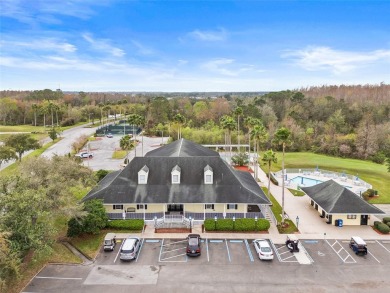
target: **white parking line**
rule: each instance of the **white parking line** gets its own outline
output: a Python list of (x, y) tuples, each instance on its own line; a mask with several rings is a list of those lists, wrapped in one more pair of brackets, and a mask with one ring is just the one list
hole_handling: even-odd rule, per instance
[(186, 249), (186, 247), (184, 247), (180, 248), (171, 250), (164, 251), (161, 253), (168, 253), (180, 250)]
[(179, 241), (171, 242), (165, 245), (162, 246), (169, 246), (173, 244), (185, 242), (188, 240), (181, 240)]
[(41, 279), (51, 279), (66, 280), (82, 280), (82, 278), (73, 278), (57, 277), (45, 277), (37, 276), (34, 278)]
[(247, 239), (245, 239), (245, 244), (250, 258), (251, 262), (254, 262), (254, 259), (249, 246)]
[(207, 257), (208, 263), (210, 261), (209, 254), (208, 244), (208, 240), (206, 237), (205, 242), (206, 240), (206, 245)]
[[(376, 241), (377, 243), (383, 247), (386, 251), (390, 253), (390, 250), (389, 250), (381, 243), (377, 240)], [(385, 243), (385, 242), (384, 241), (384, 243)]]
[(162, 251), (164, 244), (164, 239), (162, 239), (162, 242), (160, 247), (159, 262), (161, 261), (161, 257)]
[(227, 249), (229, 262), (231, 262), (230, 252), (228, 246), (226, 238), (225, 240), (226, 247)]
[[(182, 254), (176, 255), (175, 256), (167, 257), (161, 260), (161, 262), (163, 262), (169, 259), (170, 259), (182, 256), (186, 256), (186, 253)], [(187, 258), (185, 261), (172, 261), (175, 262), (187, 262)]]
[(279, 261), (280, 262), (282, 262), (281, 258), (276, 247), (271, 239), (269, 240), (271, 244), (271, 247), (272, 245), (274, 252), (275, 250), (275, 254), (276, 254)]
[(140, 254), (143, 247), (144, 241), (144, 239), (142, 239), (141, 245), (139, 250), (137, 254), (136, 261), (137, 263), (138, 261), (138, 259)]
[(122, 243), (115, 258), (114, 260), (114, 264), (115, 263), (121, 251), (121, 249), (124, 243), (124, 241), (122, 241)]
[[(336, 239), (335, 241), (332, 245), (327, 241), (329, 240), (325, 240), (327, 243), (338, 256), (344, 263), (356, 263), (356, 261), (344, 248)], [(340, 254), (339, 254), (343, 249), (347, 255), (344, 259), (342, 258)], [(337, 244), (341, 247), (339, 251), (337, 252), (335, 248), (333, 247), (336, 243)], [(352, 259), (352, 262), (347, 262), (347, 259), (350, 258)]]
[(369, 250), (368, 252), (379, 264), (380, 262)]

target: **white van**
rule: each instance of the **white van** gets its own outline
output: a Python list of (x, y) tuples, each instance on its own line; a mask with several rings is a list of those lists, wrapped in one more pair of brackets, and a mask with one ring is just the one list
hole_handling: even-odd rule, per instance
[(121, 248), (120, 255), (120, 259), (123, 260), (131, 260), (135, 259), (139, 251), (140, 247), (140, 238), (136, 237), (130, 237), (125, 239)]

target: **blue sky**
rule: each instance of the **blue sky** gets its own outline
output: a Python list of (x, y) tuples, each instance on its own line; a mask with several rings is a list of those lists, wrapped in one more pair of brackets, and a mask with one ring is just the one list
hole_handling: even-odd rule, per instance
[(263, 91), (293, 89), (314, 85), (390, 83), (390, 1), (300, 1), (296, 0), (276, 1), (206, 1), (56, 0), (0, 0), (0, 90), (9, 90), (61, 89), (67, 91)]

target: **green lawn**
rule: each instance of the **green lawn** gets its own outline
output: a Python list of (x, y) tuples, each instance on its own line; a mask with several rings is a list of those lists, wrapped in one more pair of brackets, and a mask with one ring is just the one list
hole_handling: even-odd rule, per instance
[[(373, 186), (373, 189), (378, 190), (379, 197), (370, 200), (370, 203), (390, 203), (390, 174), (387, 170), (386, 166), (363, 160), (339, 158), (335, 157), (304, 152), (299, 153), (285, 153), (285, 168), (316, 168), (317, 165), (321, 169), (340, 172), (344, 171), (348, 174), (354, 175), (358, 174), (360, 178)], [(273, 164), (271, 170), (275, 172), (281, 170), (282, 154), (278, 153), (277, 155), (278, 159), (278, 164)], [(268, 166), (261, 166), (267, 171), (268, 171)]]

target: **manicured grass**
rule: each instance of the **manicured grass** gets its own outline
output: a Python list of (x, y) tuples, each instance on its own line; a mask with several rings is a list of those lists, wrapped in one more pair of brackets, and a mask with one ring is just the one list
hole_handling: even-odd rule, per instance
[(279, 225), (278, 224), (278, 229), (279, 233), (284, 234), (292, 234), (296, 232), (298, 232), (298, 230), (293, 222), (289, 219), (285, 219), (285, 224), (287, 224), (287, 226), (286, 227), (282, 227)]
[(116, 152), (115, 150), (112, 156), (113, 159), (124, 159), (126, 157), (127, 153), (127, 151), (120, 150), (116, 150)]
[(0, 132), (44, 132), (45, 130), (43, 126), (22, 125), (9, 126), (0, 125)]
[[(378, 190), (379, 197), (371, 200), (370, 203), (390, 203), (390, 174), (387, 170), (386, 166), (363, 160), (339, 158), (335, 157), (304, 152), (305, 153), (285, 153), (285, 168), (296, 168), (298, 169), (311, 168), (315, 169), (317, 165), (321, 169), (339, 172), (345, 172), (352, 175), (358, 175), (363, 180), (367, 182), (373, 186), (373, 189)], [(273, 172), (281, 170), (282, 158), (282, 153), (277, 153), (278, 163), (271, 166)]]
[(63, 244), (59, 243), (55, 243), (53, 247), (54, 251), (49, 261), (49, 262), (54, 263), (78, 263), (78, 264), (82, 263), (82, 261), (79, 257), (75, 255), (66, 247)]
[[(273, 196), (271, 192), (270, 194), (270, 198), (269, 198), (272, 204), (271, 209), (278, 223), (282, 221), (282, 217), (281, 216), (282, 212), (282, 208), (278, 202)], [(261, 187), (261, 188), (265, 194), (268, 194), (268, 188), (264, 187)]]
[(295, 196), (303, 196), (306, 194), (302, 191), (288, 188), (289, 191)]

